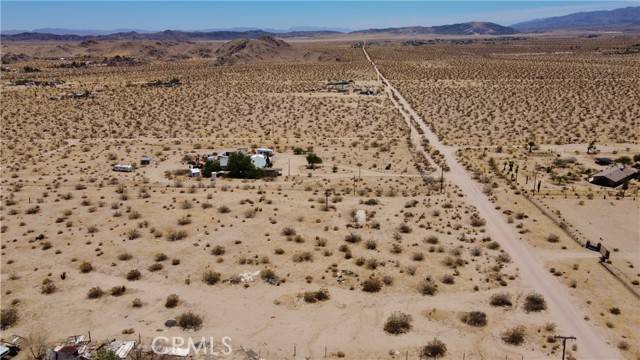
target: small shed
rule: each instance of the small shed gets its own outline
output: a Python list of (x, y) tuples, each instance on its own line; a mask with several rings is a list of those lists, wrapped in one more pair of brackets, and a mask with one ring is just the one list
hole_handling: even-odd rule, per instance
[(152, 158), (148, 156), (143, 156), (140, 162), (141, 165), (147, 165), (151, 164)]
[(357, 225), (361, 227), (365, 225), (367, 216), (365, 211), (361, 209), (360, 209), (358, 210), (357, 210), (354, 217), (354, 221), (355, 221)]
[(189, 169), (189, 176), (192, 177), (199, 177), (201, 174), (201, 170), (198, 168), (197, 168), (194, 167)]
[(611, 187), (617, 187), (630, 180), (638, 177), (638, 170), (631, 167), (621, 166), (613, 166), (595, 174), (588, 179), (590, 183), (602, 186)]

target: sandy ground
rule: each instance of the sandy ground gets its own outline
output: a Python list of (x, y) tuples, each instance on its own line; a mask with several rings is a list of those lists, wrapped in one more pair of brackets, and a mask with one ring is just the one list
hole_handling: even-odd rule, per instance
[[(614, 260), (622, 260), (624, 265), (632, 265), (635, 269), (640, 268), (640, 202), (632, 199), (617, 200), (613, 199), (608, 200), (598, 199), (591, 200), (586, 204), (580, 205), (580, 200), (574, 199), (545, 199), (545, 203), (557, 210), (572, 224), (578, 228), (582, 234), (596, 243), (600, 242), (611, 251)], [(612, 210), (615, 211), (615, 215), (611, 216)]]
[[(461, 188), (470, 204), (477, 207), (487, 218), (488, 233), (506, 249), (519, 265), (523, 278), (528, 285), (539, 291), (549, 300), (551, 309), (561, 328), (583, 339), (580, 346), (585, 352), (579, 356), (594, 359), (613, 358), (619, 356), (616, 350), (612, 348), (603, 341), (597, 332), (580, 318), (578, 307), (568, 299), (566, 289), (556, 283), (535, 258), (530, 257), (531, 252), (521, 243), (515, 240), (517, 236), (514, 230), (502, 217), (483, 193), (478, 185), (457, 161), (454, 151), (442, 144), (434, 133), (426, 129), (425, 136), (433, 146), (443, 154), (451, 170), (446, 177)], [(418, 122), (425, 123), (399, 92), (390, 85), (388, 85), (399, 99), (402, 105)], [(388, 84), (387, 80), (382, 76), (383, 81)]]
[[(493, 178), (496, 188), (487, 198), (483, 179), (489, 155), (505, 161), (518, 156), (526, 173), (522, 141), (527, 133), (495, 142), (471, 127), (462, 138), (454, 131), (434, 128), (425, 106), (431, 106), (432, 97), (421, 98), (420, 81), (403, 79), (414, 75), (390, 60), (401, 54), (428, 73), (448, 64), (438, 54), (461, 49), (455, 45), (437, 46), (432, 53), (425, 47), (376, 46), (371, 53), (384, 75), (390, 66), (396, 74), (384, 91), (376, 96), (345, 95), (321, 90), (328, 79), (354, 79), (357, 84), (379, 85), (380, 75), (360, 49), (346, 43), (295, 43), (342, 57), (342, 62), (279, 62), (212, 68), (206, 60), (156, 61), (130, 67), (59, 69), (46, 59), (33, 62), (44, 69), (34, 79), (64, 79), (68, 87), (15, 87), (2, 82), (2, 131), (1, 278), (2, 309), (15, 308), (20, 316), (16, 324), (1, 331), (0, 335), (45, 333), (49, 344), (89, 330), (95, 339), (141, 339), (148, 345), (155, 335), (231, 337), (236, 358), (244, 358), (241, 347), (254, 350), (267, 359), (291, 359), (296, 357), (367, 359), (417, 358), (421, 348), (436, 337), (447, 345), (447, 358), (508, 358), (545, 359), (559, 356), (560, 346), (551, 336), (569, 333), (579, 337), (569, 353), (578, 358), (637, 358), (640, 315), (636, 300), (605, 274), (592, 253), (582, 249), (516, 193), (526, 186)], [(240, 148), (250, 150), (261, 145), (276, 149), (275, 165), (284, 175), (272, 180), (190, 179), (183, 175), (188, 157)], [(603, 194), (588, 199), (589, 190), (567, 173), (578, 173), (588, 157), (578, 154), (578, 162), (544, 177), (544, 182), (559, 181), (545, 189), (544, 196), (580, 196), (588, 206)], [(389, 316), (397, 310), (411, 316), (411, 329), (406, 334), (392, 335), (382, 329)], [(196, 331), (165, 327), (163, 323), (191, 310), (202, 318), (202, 326)], [(637, 148), (631, 135), (624, 142), (601, 142), (603, 154), (632, 156)], [(558, 152), (563, 158), (582, 148), (581, 142), (552, 149), (540, 138), (541, 151), (554, 151), (537, 159), (551, 165)], [(497, 47), (513, 53), (514, 44), (494, 45), (475, 43), (466, 48), (473, 63)], [(138, 163), (143, 154), (153, 156), (153, 163), (128, 174), (111, 172), (114, 163)], [(238, 275), (271, 269), (282, 282), (276, 286), (258, 278), (238, 282)], [(49, 96), (85, 89), (95, 91), (95, 99), (49, 101)], [(541, 293), (549, 309), (538, 312), (524, 311), (527, 295)], [(307, 169), (303, 155), (293, 155), (294, 148), (313, 151), (324, 160), (315, 170)], [(574, 215), (569, 207), (561, 213), (586, 232), (611, 225), (581, 224), (580, 220), (593, 214)], [(511, 346), (503, 340), (505, 332), (518, 326), (524, 327), (524, 344)], [(183, 84), (176, 88), (148, 88), (139, 84), (179, 76)], [(624, 207), (614, 206), (628, 234), (633, 234), (627, 211), (638, 203), (623, 199)], [(484, 312), (488, 323), (477, 328), (461, 321), (471, 311)], [(304, 292), (326, 288), (330, 299), (310, 304), (304, 300)], [(529, 55), (507, 59), (513, 65), (502, 70), (518, 73), (529, 65)], [(504, 293), (511, 297), (512, 307), (492, 307), (491, 296)], [(366, 279), (384, 279), (380, 292), (362, 291)], [(355, 225), (353, 211), (366, 210), (368, 220), (362, 228)], [(438, 291), (434, 296), (422, 295), (419, 290), (428, 278)], [(220, 280), (211, 286), (202, 281), (205, 271), (219, 272)], [(568, 139), (547, 132), (552, 124), (540, 124), (549, 141)], [(97, 286), (105, 292), (99, 299), (88, 299), (88, 291)], [(460, 154), (443, 142), (474, 146)], [(164, 306), (169, 293), (180, 296), (177, 307)], [(614, 58), (607, 67), (634, 62), (633, 58)], [(561, 40), (542, 52), (562, 51), (566, 44)], [(442, 193), (438, 181), (441, 168), (448, 168)], [(43, 293), (44, 280), (55, 283), (55, 292)], [(110, 295), (113, 286), (127, 287), (123, 295)], [(7, 81), (25, 76), (17, 70), (7, 73)], [(454, 116), (448, 122), (436, 121), (453, 129), (459, 119)], [(131, 270), (140, 270), (140, 279), (126, 279)], [(169, 235), (184, 230), (183, 239), (172, 241)], [(474, 144), (480, 135), (493, 149)], [(331, 191), (328, 211), (324, 209), (326, 189)], [(559, 234), (558, 243), (546, 241), (550, 233)], [(89, 272), (79, 270), (83, 262), (92, 264)], [(415, 60), (426, 53), (436, 59)], [(503, 153), (492, 152), (503, 141)], [(505, 114), (490, 125), (499, 126)]]

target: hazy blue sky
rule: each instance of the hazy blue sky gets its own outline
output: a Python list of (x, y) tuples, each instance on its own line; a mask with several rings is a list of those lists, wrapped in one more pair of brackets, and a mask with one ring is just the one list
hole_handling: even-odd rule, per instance
[(1, 12), (1, 29), (6, 30), (16, 29), (29, 30), (45, 27), (106, 30), (124, 28), (155, 30), (174, 29), (185, 30), (237, 27), (284, 28), (303, 26), (316, 26), (358, 29), (373, 27), (420, 25), (426, 26), (474, 20), (494, 22), (505, 25), (529, 19), (567, 14), (572, 12), (596, 10), (640, 5), (640, 1), (613, 2), (595, 1), (370, 1), (145, 1), (2, 1), (0, 2)]

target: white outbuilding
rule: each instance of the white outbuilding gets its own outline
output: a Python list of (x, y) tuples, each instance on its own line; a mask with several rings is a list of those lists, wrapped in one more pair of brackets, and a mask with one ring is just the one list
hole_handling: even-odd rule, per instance
[(201, 174), (201, 170), (198, 168), (190, 168), (189, 176), (192, 177), (199, 177)]
[(124, 172), (132, 172), (133, 170), (133, 166), (128, 164), (115, 164), (112, 169), (113, 171)]
[(257, 155), (261, 155), (270, 157), (270, 158), (274, 156), (275, 154), (273, 150), (269, 148), (257, 148), (255, 152)]
[(265, 156), (263, 155), (256, 154), (251, 156), (251, 161), (254, 166), (259, 169), (262, 169), (266, 167), (267, 165), (267, 160)]

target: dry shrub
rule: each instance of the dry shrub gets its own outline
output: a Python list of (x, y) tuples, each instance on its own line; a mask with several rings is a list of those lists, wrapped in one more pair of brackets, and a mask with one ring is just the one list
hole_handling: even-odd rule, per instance
[(118, 258), (121, 261), (126, 261), (131, 259), (132, 257), (132, 255), (126, 252), (119, 255)]
[(11, 327), (17, 323), (19, 319), (19, 317), (17, 309), (13, 307), (9, 307), (0, 310), (0, 329), (4, 330)]
[(173, 308), (177, 306), (179, 302), (179, 296), (176, 294), (169, 294), (165, 302), (165, 307), (168, 308)]
[(84, 262), (80, 264), (79, 269), (81, 273), (88, 273), (92, 271), (93, 269), (92, 264), (88, 262)]
[(547, 237), (547, 241), (551, 243), (555, 243), (559, 242), (559, 236), (555, 234), (549, 234)]
[(139, 308), (143, 306), (141, 299), (137, 298), (135, 298), (132, 302), (132, 307), (137, 308)]
[(126, 287), (124, 286), (115, 286), (110, 289), (110, 294), (113, 296), (119, 296), (124, 295), (126, 291)]
[(526, 312), (537, 312), (542, 311), (546, 309), (546, 302), (541, 294), (533, 293), (535, 294), (529, 294), (525, 299), (524, 308)]
[(96, 299), (102, 297), (103, 293), (104, 294), (103, 290), (99, 287), (94, 287), (90, 289), (89, 290), (87, 294), (87, 298), (92, 299)]
[(154, 257), (155, 261), (158, 262), (164, 261), (168, 259), (168, 256), (166, 254), (162, 253), (157, 253)]
[(263, 269), (260, 273), (260, 275), (261, 279), (270, 284), (274, 285), (278, 285), (280, 281), (279, 277), (277, 275), (273, 270), (269, 269)]
[(181, 240), (187, 237), (187, 233), (185, 230), (181, 230), (177, 231), (173, 229), (169, 229), (166, 235), (166, 239), (169, 241), (176, 241)]
[(282, 231), (282, 235), (288, 236), (292, 236), (296, 235), (296, 230), (294, 228), (290, 227), (284, 227)]
[(439, 240), (437, 236), (433, 235), (429, 236), (425, 239), (426, 244), (427, 243), (433, 245), (435, 245), (439, 243)]
[(412, 317), (408, 314), (400, 312), (394, 312), (389, 316), (385, 322), (384, 327), (384, 331), (390, 334), (397, 335), (403, 334), (409, 332), (411, 328)]
[(190, 311), (183, 313), (176, 318), (178, 325), (184, 329), (189, 329), (198, 330), (201, 326), (203, 322), (202, 317)]
[(316, 291), (310, 291), (304, 292), (303, 297), (304, 301), (308, 303), (314, 303), (328, 300), (330, 297), (329, 292), (327, 288), (322, 288)]
[(382, 283), (379, 279), (375, 278), (369, 278), (362, 282), (362, 291), (372, 293), (378, 292), (380, 291), (382, 287)]
[(485, 225), (487, 221), (479, 217), (479, 215), (475, 214), (471, 216), (470, 221), (471, 225), (475, 227), (480, 227)]
[(154, 263), (148, 267), (148, 271), (153, 272), (155, 272), (163, 269), (163, 265), (160, 263)]
[(403, 223), (398, 227), (398, 231), (401, 233), (407, 234), (412, 232), (412, 228), (407, 224)]
[(349, 242), (350, 243), (359, 243), (362, 239), (360, 235), (359, 234), (351, 233), (345, 236), (345, 241)]
[(231, 211), (229, 207), (225, 205), (221, 206), (216, 210), (220, 213), (223, 214), (229, 213)]
[(224, 255), (226, 251), (224, 247), (220, 245), (216, 245), (216, 246), (212, 248), (211, 253), (212, 255), (219, 256)]
[(130, 229), (126, 232), (127, 239), (132, 240), (134, 240), (140, 237), (141, 235), (140, 231), (138, 229), (134, 228)]
[(52, 280), (48, 279), (45, 279), (42, 284), (41, 287), (41, 293), (46, 295), (51, 294), (55, 292), (57, 288), (55, 284)]
[(430, 278), (426, 278), (421, 282), (419, 283), (418, 288), (419, 292), (423, 295), (434, 296), (438, 291), (438, 287), (436, 283), (431, 279)]
[(421, 353), (421, 357), (426, 358), (435, 358), (444, 356), (446, 354), (447, 350), (446, 344), (436, 338), (435, 338), (422, 348)]
[(220, 281), (221, 275), (220, 273), (209, 270), (204, 273), (202, 279), (203, 282), (209, 285), (214, 285)]
[(490, 299), (490, 303), (492, 306), (501, 307), (511, 307), (512, 305), (511, 296), (507, 293), (499, 293), (492, 295)]
[(313, 261), (313, 254), (309, 252), (301, 252), (293, 255), (292, 260), (297, 263), (302, 262), (309, 262)]
[(517, 326), (512, 328), (505, 331), (502, 335), (502, 340), (508, 344), (517, 346), (522, 344), (525, 340), (526, 334), (526, 329), (522, 326)]
[(485, 313), (483, 312), (477, 311), (474, 311), (466, 313), (461, 317), (462, 322), (463, 322), (471, 326), (478, 327), (482, 327), (486, 325), (487, 323), (487, 317)]
[(130, 281), (132, 281), (139, 280), (141, 276), (141, 272), (139, 270), (135, 269), (131, 270), (126, 274), (126, 279)]

